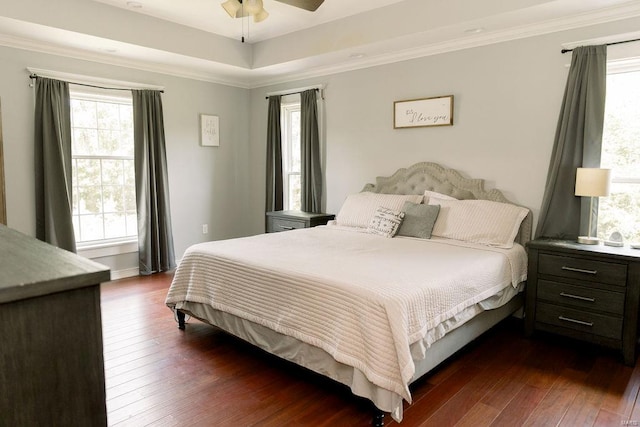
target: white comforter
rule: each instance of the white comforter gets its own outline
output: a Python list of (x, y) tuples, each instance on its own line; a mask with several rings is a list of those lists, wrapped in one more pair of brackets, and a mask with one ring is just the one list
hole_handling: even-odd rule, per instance
[(194, 245), (187, 250), (175, 274), (166, 302), (171, 308), (181, 301), (202, 303), (257, 323), (323, 349), (340, 362), (360, 369), (373, 384), (396, 393), (411, 403), (408, 385), (415, 369), (409, 345), (426, 337), (428, 331), (468, 307), (526, 279), (526, 253), (521, 245), (507, 250), (443, 239), (388, 238), (331, 227), (311, 228)]

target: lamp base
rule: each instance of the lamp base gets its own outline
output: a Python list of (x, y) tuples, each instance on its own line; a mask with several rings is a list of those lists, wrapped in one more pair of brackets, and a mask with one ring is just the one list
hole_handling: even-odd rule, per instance
[(592, 245), (597, 245), (601, 242), (600, 241), (599, 239), (595, 237), (585, 236), (579, 236), (577, 240), (579, 244)]

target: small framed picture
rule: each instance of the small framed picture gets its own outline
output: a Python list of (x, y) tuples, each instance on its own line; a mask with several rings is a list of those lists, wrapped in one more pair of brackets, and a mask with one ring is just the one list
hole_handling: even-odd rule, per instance
[(399, 101), (394, 102), (394, 129), (418, 127), (443, 126), (453, 126), (453, 95), (445, 96)]
[(202, 114), (200, 115), (201, 135), (201, 146), (219, 146), (219, 116)]

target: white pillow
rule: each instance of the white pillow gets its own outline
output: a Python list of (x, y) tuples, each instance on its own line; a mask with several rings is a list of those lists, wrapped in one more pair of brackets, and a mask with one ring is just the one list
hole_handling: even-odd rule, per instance
[(435, 204), (433, 203), (429, 203), (429, 200), (459, 200), (451, 196), (433, 191), (428, 190), (424, 190), (424, 203), (427, 204)]
[(430, 201), (429, 204), (440, 204), (440, 211), (432, 231), (432, 236), (442, 237), (503, 248), (511, 248), (521, 223), (528, 213), (526, 208), (521, 207), (506, 203), (495, 202), (486, 200), (445, 200), (441, 199)]
[(393, 237), (397, 232), (405, 216), (404, 212), (394, 210), (382, 207), (378, 207), (368, 226), (367, 231), (368, 233), (383, 236), (389, 238)]
[(367, 192), (353, 194), (348, 196), (342, 206), (336, 217), (337, 225), (354, 227), (367, 228), (378, 207), (384, 207), (396, 211), (400, 211), (407, 200), (413, 203), (421, 203), (423, 199), (423, 195), (402, 195), (386, 194)]

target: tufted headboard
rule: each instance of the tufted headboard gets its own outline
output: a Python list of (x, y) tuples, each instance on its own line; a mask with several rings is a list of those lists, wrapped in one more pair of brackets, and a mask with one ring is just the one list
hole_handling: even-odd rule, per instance
[[(465, 178), (456, 170), (444, 168), (438, 164), (430, 162), (422, 162), (407, 168), (398, 169), (391, 177), (376, 177), (376, 184), (366, 184), (362, 191), (389, 194), (423, 194), (425, 190), (433, 191), (449, 195), (458, 199), (480, 199), (513, 204), (497, 188), (489, 191), (484, 190), (484, 180)], [(514, 241), (523, 245), (531, 239), (532, 225), (532, 214), (530, 210), (520, 226), (520, 230)]]

